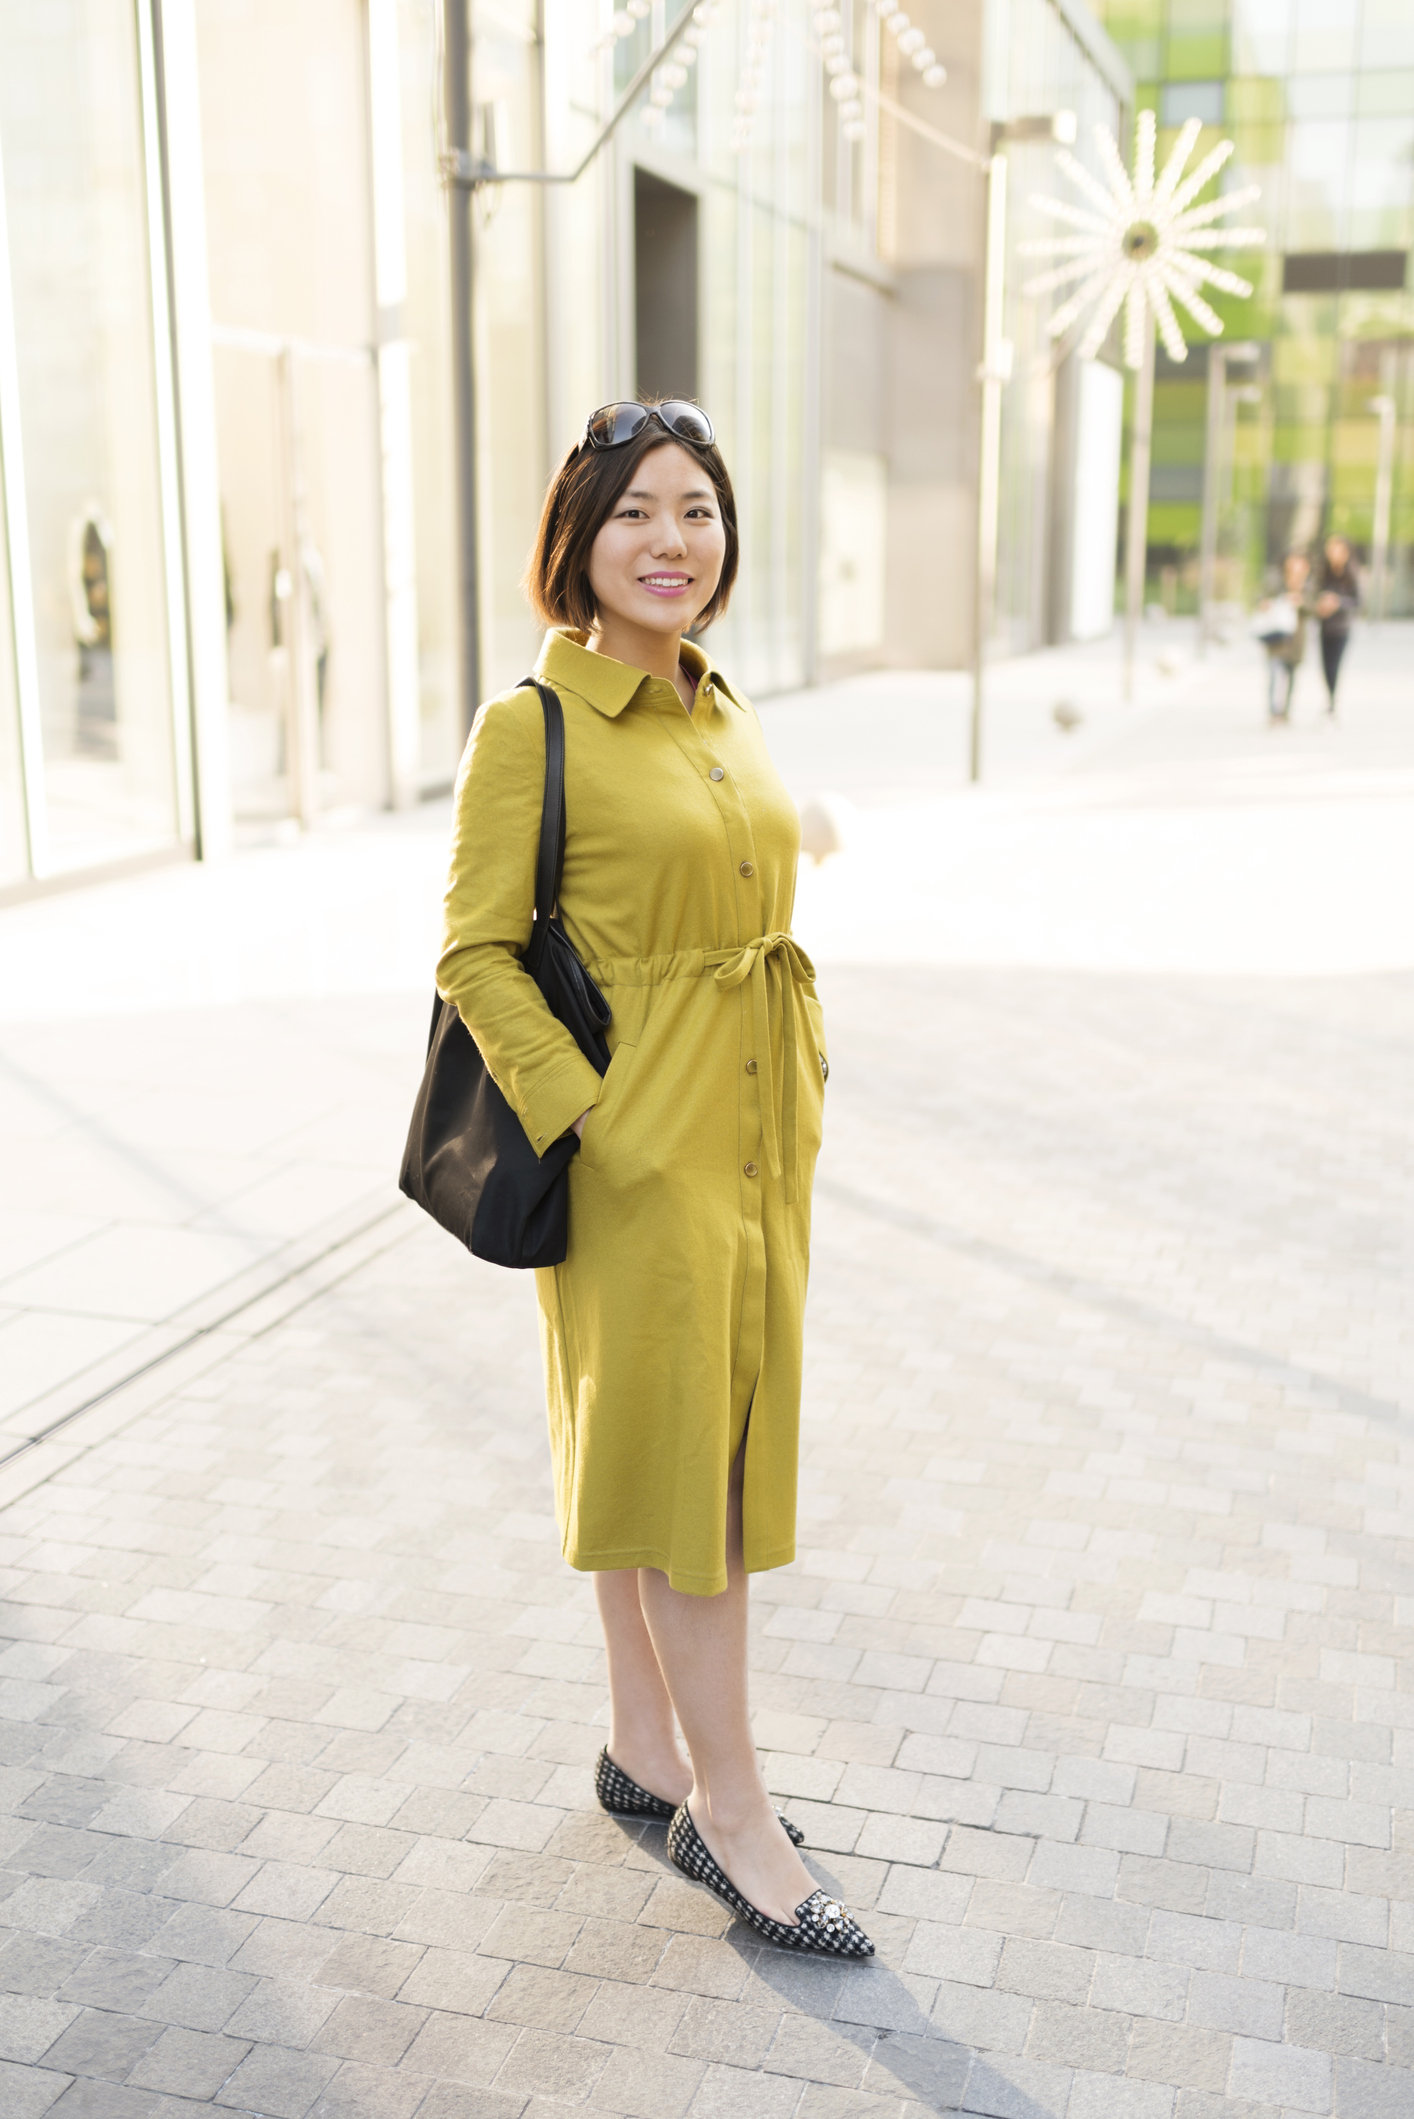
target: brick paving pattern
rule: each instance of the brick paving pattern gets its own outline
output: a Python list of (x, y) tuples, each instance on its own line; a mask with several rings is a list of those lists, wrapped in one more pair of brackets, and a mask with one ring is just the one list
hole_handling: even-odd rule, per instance
[(865, 1919), (880, 1953), (864, 1968), (766, 1951), (666, 1865), (661, 1827), (624, 1827), (595, 1811), (589, 1777), (606, 1707), (590, 1587), (561, 1564), (554, 1541), (530, 1287), (472, 1263), (409, 1210), (382, 1253), (109, 1437), (1, 1515), (0, 2109), (7, 2119), (175, 2119), (211, 2110), (313, 2119), (912, 2119), (953, 2109), (1005, 2119), (1406, 2119), (1414, 2100), (1414, 1691), (1402, 1649), (1414, 1607), (1409, 1090), (1414, 977), (1269, 982), (873, 969), (830, 974), (830, 1133), (818, 1193), (798, 1563), (754, 1583), (754, 1696), (771, 1785), (809, 1834), (812, 1868)]

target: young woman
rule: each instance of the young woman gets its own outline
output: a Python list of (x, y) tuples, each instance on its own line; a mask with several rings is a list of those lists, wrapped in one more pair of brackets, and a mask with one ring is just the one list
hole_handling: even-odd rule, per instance
[(533, 689), (508, 691), (480, 709), (461, 769), (439, 991), (458, 1008), (537, 1149), (575, 1130), (567, 1262), (537, 1274), (559, 1529), (566, 1559), (594, 1576), (608, 1659), (612, 1719), (595, 1786), (606, 1809), (668, 1821), (670, 1857), (773, 1942), (848, 1956), (872, 1955), (872, 1943), (811, 1878), (761, 1778), (748, 1719), (747, 1575), (793, 1559), (803, 1321), (811, 1191), (828, 1065), (811, 964), (789, 935), (800, 829), (751, 707), (687, 639), (724, 610), (739, 559), (733, 490), (706, 414), (685, 400), (610, 404), (594, 414), (551, 483), (526, 584), (548, 634), (536, 669), (565, 710), (567, 835), (560, 912), (570, 939), (612, 1008), (610, 1069), (602, 1079), (550, 1014), (520, 961), (530, 937), (544, 766), (543, 712)]
[(1310, 564), (1305, 552), (1291, 551), (1283, 562), (1283, 589), (1275, 603), (1288, 607), (1291, 629), (1262, 635), (1269, 660), (1268, 717), (1270, 725), (1284, 725), (1290, 722), (1295, 675), (1305, 656), (1309, 600), (1307, 592)]
[(1325, 543), (1314, 609), (1320, 624), (1320, 643), (1323, 671), (1328, 693), (1327, 714), (1335, 715), (1337, 688), (1341, 663), (1348, 645), (1353, 617), (1360, 606), (1359, 578), (1347, 539), (1333, 534)]

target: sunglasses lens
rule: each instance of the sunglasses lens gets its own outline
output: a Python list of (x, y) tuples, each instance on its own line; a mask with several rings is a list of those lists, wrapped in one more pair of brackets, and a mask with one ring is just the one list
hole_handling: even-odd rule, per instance
[(666, 400), (657, 409), (664, 423), (676, 436), (700, 444), (710, 444), (714, 438), (714, 431), (709, 417), (699, 406), (684, 400)]
[(586, 436), (591, 446), (601, 449), (613, 448), (634, 440), (655, 417), (669, 432), (686, 441), (700, 445), (710, 445), (714, 439), (714, 430), (709, 417), (700, 407), (686, 400), (666, 400), (652, 408), (636, 402), (617, 402), (602, 407), (591, 415), (586, 424)]
[(637, 404), (619, 402), (602, 407), (592, 415), (587, 423), (587, 435), (593, 445), (600, 448), (617, 447), (633, 439), (646, 425), (649, 415), (647, 409)]

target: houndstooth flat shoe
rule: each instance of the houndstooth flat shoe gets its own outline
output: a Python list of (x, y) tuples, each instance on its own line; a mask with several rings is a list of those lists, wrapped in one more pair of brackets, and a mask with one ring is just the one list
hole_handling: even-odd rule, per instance
[[(668, 1823), (675, 1814), (676, 1806), (644, 1789), (614, 1764), (605, 1747), (598, 1756), (595, 1773), (595, 1788), (597, 1799), (604, 1810), (614, 1815), (643, 1818)], [(775, 1813), (792, 1844), (798, 1848), (805, 1843), (805, 1834), (778, 1809)]]
[(667, 1837), (668, 1856), (684, 1875), (706, 1887), (764, 1939), (780, 1948), (826, 1954), (853, 1959), (873, 1957), (875, 1946), (838, 1902), (817, 1888), (796, 1909), (795, 1927), (767, 1916), (749, 1903), (733, 1886), (704, 1843), (684, 1805), (675, 1812)]

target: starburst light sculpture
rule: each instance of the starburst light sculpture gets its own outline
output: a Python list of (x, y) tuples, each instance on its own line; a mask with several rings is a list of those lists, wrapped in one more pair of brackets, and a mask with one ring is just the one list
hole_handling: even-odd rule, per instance
[(1028, 296), (1081, 282), (1048, 322), (1049, 337), (1060, 338), (1093, 301), (1095, 308), (1079, 348), (1082, 359), (1095, 357), (1121, 305), (1125, 306), (1124, 361), (1133, 370), (1142, 366), (1149, 311), (1171, 360), (1184, 361), (1187, 347), (1172, 305), (1176, 300), (1205, 331), (1220, 336), (1224, 324), (1198, 290), (1203, 283), (1243, 298), (1253, 293), (1251, 284), (1204, 254), (1217, 249), (1258, 246), (1267, 239), (1261, 227), (1216, 227), (1220, 218), (1260, 196), (1259, 186), (1248, 186), (1199, 206), (1191, 204), (1234, 152), (1231, 140), (1221, 141), (1185, 179), (1183, 173), (1202, 127), (1197, 117), (1186, 121), (1160, 176), (1155, 177), (1155, 117), (1146, 109), (1136, 117), (1133, 177), (1125, 170), (1113, 135), (1101, 124), (1093, 132), (1108, 181), (1107, 190), (1066, 150), (1056, 155), (1059, 166), (1091, 203), (1088, 209), (1062, 200), (1033, 195), (1032, 205), (1078, 232), (1023, 243), (1020, 254), (1066, 259), (1025, 285)]

